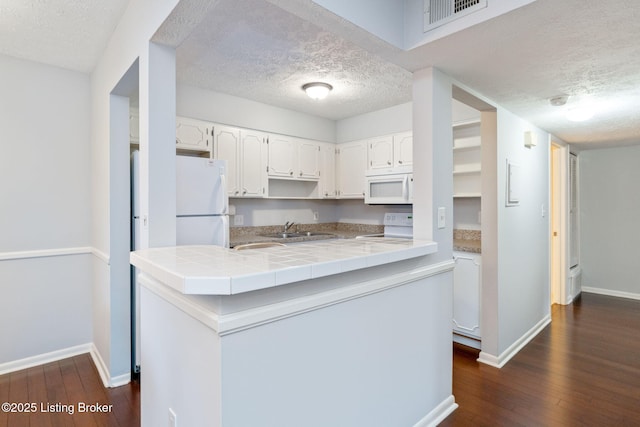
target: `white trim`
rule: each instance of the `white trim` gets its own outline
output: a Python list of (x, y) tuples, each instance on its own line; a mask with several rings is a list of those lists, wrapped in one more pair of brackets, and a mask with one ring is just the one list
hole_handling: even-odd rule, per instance
[(33, 367), (49, 363), (90, 352), (92, 345), (91, 343), (84, 344), (55, 351), (0, 364), (0, 375)]
[(0, 253), (0, 261), (11, 260), (16, 260), (38, 258), (51, 257), (75, 255), (88, 254), (93, 253), (94, 248), (88, 247), (72, 247), (70, 248), (62, 248), (38, 250), (7, 252)]
[(143, 273), (139, 277), (139, 283), (149, 290), (215, 331), (221, 336), (237, 332), (290, 317), (383, 291), (425, 278), (453, 270), (455, 263), (451, 260), (403, 272), (392, 276), (356, 284), (311, 295), (294, 298), (289, 300), (225, 315), (215, 313), (209, 309), (201, 306), (160, 282)]
[(414, 427), (435, 427), (451, 414), (451, 413), (457, 409), (459, 405), (455, 403), (455, 399), (452, 394), (443, 401), (431, 411), (423, 418), (414, 425)]
[(108, 254), (94, 247), (91, 247), (91, 253), (95, 256), (103, 261), (108, 265), (110, 265), (110, 258)]
[(480, 353), (477, 361), (497, 368), (501, 368), (548, 325), (551, 321), (550, 315), (547, 315), (542, 319), (532, 328), (515, 342), (501, 354), (497, 357), (482, 351)]
[(452, 340), (457, 343), (480, 350), (481, 350), (481, 340), (478, 338), (474, 339), (463, 335), (458, 334), (454, 332)]
[(622, 291), (613, 290), (601, 288), (587, 287), (582, 287), (582, 292), (602, 295), (623, 298), (631, 299), (636, 300), (640, 300), (640, 294), (636, 293), (633, 293)]
[(90, 354), (105, 388), (109, 388), (121, 386), (127, 384), (131, 381), (131, 372), (114, 377), (110, 377), (109, 371), (96, 346), (92, 343), (90, 346)]

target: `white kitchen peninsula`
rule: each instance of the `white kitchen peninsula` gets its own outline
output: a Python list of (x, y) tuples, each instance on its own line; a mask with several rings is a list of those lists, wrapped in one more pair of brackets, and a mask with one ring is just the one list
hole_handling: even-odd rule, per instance
[(431, 264), (428, 257), (438, 249), (435, 242), (397, 239), (366, 238), (360, 239), (337, 239), (252, 250), (236, 251), (214, 246), (187, 246), (141, 250), (131, 253), (131, 263), (141, 271), (142, 426), (166, 425), (168, 418), (175, 417), (177, 425), (238, 427), (253, 426), (432, 426), (456, 408), (450, 387), (451, 369), (452, 261)]

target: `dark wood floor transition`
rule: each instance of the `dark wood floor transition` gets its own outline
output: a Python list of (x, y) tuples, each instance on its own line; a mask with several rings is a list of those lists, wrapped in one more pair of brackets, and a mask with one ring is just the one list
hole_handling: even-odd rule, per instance
[[(585, 294), (572, 305), (552, 307), (553, 322), (501, 370), (476, 363), (478, 352), (462, 346), (454, 346), (453, 392), (460, 407), (440, 426), (509, 426), (542, 426), (546, 427), (575, 426), (640, 426), (640, 301)], [(139, 388), (137, 383), (112, 389), (104, 389), (89, 354), (85, 354), (56, 362), (0, 376), (0, 403), (37, 403), (37, 410), (32, 413), (12, 413), (0, 410), (0, 427), (41, 426), (140, 426)], [(78, 412), (79, 402), (90, 404), (113, 405), (111, 410), (104, 413)], [(63, 407), (54, 407), (57, 403), (74, 406), (74, 415), (65, 412)], [(43, 412), (41, 404), (55, 405)]]
[(640, 301), (584, 293), (574, 304), (566, 306), (553, 306), (551, 324), (500, 370), (476, 362), (478, 353), (462, 346), (454, 346), (454, 364), (453, 391), (459, 408), (443, 422), (440, 426), (552, 426), (640, 426)]

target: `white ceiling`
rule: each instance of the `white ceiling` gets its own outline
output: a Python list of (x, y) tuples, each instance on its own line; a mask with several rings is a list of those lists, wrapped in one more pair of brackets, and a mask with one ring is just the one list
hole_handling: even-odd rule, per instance
[[(636, 0), (538, 0), (520, 9), (412, 50), (403, 51), (380, 40), (360, 28), (306, 0), (221, 0), (205, 2), (200, 22), (190, 34), (176, 38), (173, 30), (164, 28), (175, 37), (166, 41), (177, 46), (178, 78), (180, 82), (334, 119), (339, 119), (409, 101), (411, 97), (411, 71), (430, 66), (436, 66), (465, 85), (517, 115), (569, 142), (591, 147), (640, 143), (640, 6)], [(0, 0), (0, 53), (86, 72), (93, 68), (126, 5), (126, 0)], [(562, 110), (588, 97), (600, 109), (590, 122), (574, 123), (565, 120)], [(330, 82), (335, 88), (330, 97), (322, 103), (310, 101), (299, 88), (312, 79)], [(571, 96), (566, 107), (550, 107), (548, 98), (562, 94)], [(184, 16), (172, 16), (170, 20), (174, 26), (185, 22)], [(164, 39), (162, 30), (156, 38)]]

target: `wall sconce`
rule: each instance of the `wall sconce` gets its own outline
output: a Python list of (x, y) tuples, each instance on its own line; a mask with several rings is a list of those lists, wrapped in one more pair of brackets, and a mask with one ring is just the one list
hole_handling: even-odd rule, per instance
[(537, 145), (537, 136), (534, 132), (530, 131), (525, 131), (524, 134), (524, 146), (528, 148), (531, 148)]
[(307, 94), (311, 98), (315, 100), (320, 100), (324, 99), (333, 88), (330, 84), (325, 83), (321, 82), (312, 82), (303, 85), (302, 88)]

